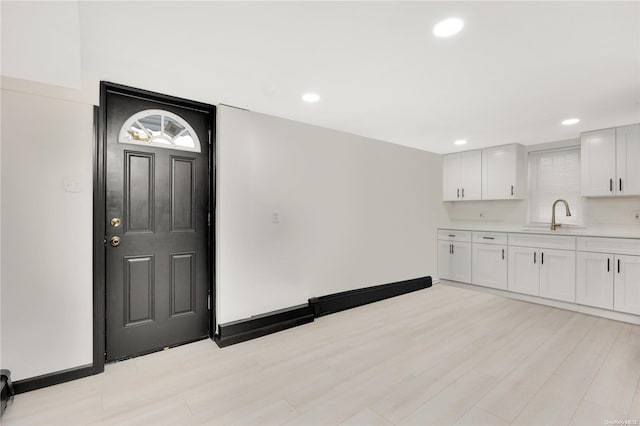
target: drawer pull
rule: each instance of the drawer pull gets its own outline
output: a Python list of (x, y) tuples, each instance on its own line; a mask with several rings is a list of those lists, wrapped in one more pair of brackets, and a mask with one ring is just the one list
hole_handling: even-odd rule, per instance
[(485, 239), (489, 240), (493, 240), (496, 238), (492, 237), (483, 236), (482, 238)]
[(454, 237), (457, 235), (453, 234), (448, 234), (449, 237)]

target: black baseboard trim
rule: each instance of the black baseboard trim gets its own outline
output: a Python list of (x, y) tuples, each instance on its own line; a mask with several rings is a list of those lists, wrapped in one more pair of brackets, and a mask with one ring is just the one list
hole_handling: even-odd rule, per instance
[(224, 324), (218, 325), (218, 333), (214, 335), (213, 340), (221, 348), (315, 321), (314, 318), (334, 313), (415, 291), (432, 287), (432, 276), (428, 276), (414, 279), (353, 290), (309, 299), (308, 304), (284, 309)]
[(46, 374), (27, 379), (19, 380), (12, 383), (16, 394), (27, 392), (38, 389), (58, 384), (85, 377), (95, 374), (93, 364), (82, 366), (69, 369)]
[(314, 318), (313, 312), (308, 304), (305, 304), (268, 313), (241, 320), (219, 325), (218, 332), (214, 337), (215, 342), (220, 348), (256, 338), (307, 323), (313, 322)]
[(315, 317), (319, 317), (364, 305), (400, 295), (419, 290), (428, 288), (432, 286), (432, 278), (429, 276), (419, 278), (387, 284), (380, 285), (353, 290), (309, 299), (309, 304), (312, 308)]

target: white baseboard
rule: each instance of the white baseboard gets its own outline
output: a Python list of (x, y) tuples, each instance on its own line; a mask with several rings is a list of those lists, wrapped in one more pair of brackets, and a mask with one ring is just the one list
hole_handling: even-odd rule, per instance
[(446, 280), (437, 279), (432, 282), (465, 289), (477, 291), (494, 295), (506, 297), (527, 302), (539, 304), (567, 310), (586, 314), (638, 325), (640, 325), (640, 316), (618, 312), (600, 308), (586, 306), (568, 302), (553, 300), (535, 296), (521, 294), (503, 290), (490, 288), (464, 283)]

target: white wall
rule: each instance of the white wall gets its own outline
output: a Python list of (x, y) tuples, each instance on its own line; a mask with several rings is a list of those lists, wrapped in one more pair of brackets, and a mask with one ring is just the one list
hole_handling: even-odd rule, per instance
[[(436, 227), (447, 222), (441, 199), (441, 156), (422, 151), (278, 118), (228, 107), (219, 107), (217, 142), (217, 321), (223, 323), (304, 303), (309, 298), (357, 288), (437, 274)], [(274, 210), (280, 214), (280, 224), (271, 223)]]
[[(1, 132), (1, 224), (2, 234), (1, 307), (2, 367), (11, 369), (14, 381), (92, 363), (92, 107), (84, 93), (3, 78), (1, 94), (2, 127)], [(66, 176), (80, 181), (81, 193), (64, 192), (63, 181)]]

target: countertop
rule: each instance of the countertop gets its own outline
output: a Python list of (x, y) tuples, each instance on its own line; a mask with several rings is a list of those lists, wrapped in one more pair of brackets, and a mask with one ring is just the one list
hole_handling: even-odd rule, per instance
[(578, 226), (561, 226), (555, 231), (551, 231), (548, 225), (541, 226), (511, 223), (491, 222), (453, 222), (438, 228), (441, 229), (447, 229), (491, 232), (528, 233), (535, 234), (558, 235), (621, 238), (640, 238), (640, 225), (600, 225)]

